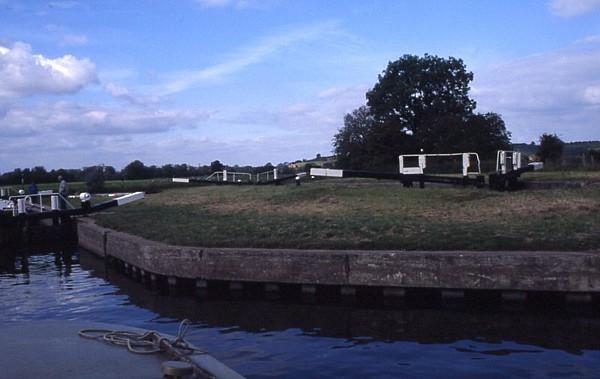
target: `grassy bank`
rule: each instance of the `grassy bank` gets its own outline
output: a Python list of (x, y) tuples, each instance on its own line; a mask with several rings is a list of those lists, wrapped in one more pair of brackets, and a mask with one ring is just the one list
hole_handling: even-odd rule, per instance
[(425, 189), (405, 188), (393, 182), (362, 180), (323, 180), (300, 186), (221, 186), (177, 188), (150, 195), (143, 202), (95, 216), (102, 225), (168, 243), (184, 245), (230, 247), (263, 247), (361, 249), (460, 249), (483, 250), (501, 249), (556, 250), (581, 250), (600, 249), (600, 187), (590, 186), (581, 189), (525, 191), (500, 193), (482, 189), (466, 188), (430, 187)]
[(588, 183), (600, 183), (600, 170), (563, 170), (549, 171), (543, 170), (541, 171), (529, 172), (524, 174), (520, 179), (524, 181), (582, 181)]

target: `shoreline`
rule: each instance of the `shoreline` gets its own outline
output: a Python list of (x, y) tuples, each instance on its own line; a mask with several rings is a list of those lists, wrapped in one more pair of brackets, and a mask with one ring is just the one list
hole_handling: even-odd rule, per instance
[(79, 220), (78, 225), (80, 246), (106, 259), (119, 261), (133, 276), (153, 282), (165, 282), (176, 288), (178, 281), (193, 281), (197, 289), (206, 289), (209, 281), (224, 281), (230, 283), (230, 288), (242, 289), (244, 283), (258, 283), (276, 292), (278, 285), (301, 285), (303, 293), (314, 293), (317, 286), (338, 286), (342, 294), (353, 295), (359, 287), (381, 288), (386, 293), (402, 296), (404, 291), (415, 288), (440, 289), (450, 296), (459, 297), (469, 290), (501, 291), (503, 298), (521, 298), (524, 292), (552, 292), (563, 293), (572, 300), (588, 302), (593, 295), (600, 293), (600, 251), (439, 251), (362, 250), (313, 250), (242, 248), (212, 248), (177, 246), (148, 240), (140, 237), (98, 226), (91, 220)]

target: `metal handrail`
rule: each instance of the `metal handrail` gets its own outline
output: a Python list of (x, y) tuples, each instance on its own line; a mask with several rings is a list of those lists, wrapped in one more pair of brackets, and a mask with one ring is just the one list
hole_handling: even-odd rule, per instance
[[(508, 172), (508, 171), (512, 171), (517, 170), (521, 168), (521, 162), (522, 156), (521, 152), (513, 151), (502, 150), (498, 150), (496, 160), (496, 172), (500, 172), (504, 174)], [(510, 154), (511, 160), (511, 164), (512, 162), (510, 169), (507, 165), (507, 158)]]
[(259, 183), (261, 182), (261, 177), (265, 177), (264, 181), (267, 182), (271, 179), (269, 179), (272, 175), (272, 180), (277, 180), (278, 178), (278, 174), (277, 169), (273, 169), (273, 170), (266, 171), (259, 173), (256, 174), (256, 182)]
[[(423, 170), (426, 166), (426, 157), (441, 157), (462, 156), (462, 172), (463, 176), (467, 176), (469, 174), (481, 174), (481, 166), (480, 159), (477, 153), (473, 152), (463, 152), (461, 153), (453, 153), (431, 154), (413, 154), (399, 155), (399, 170), (401, 174), (423, 174)], [(404, 167), (404, 158), (418, 158), (418, 166), (412, 167)], [(472, 155), (477, 159), (477, 171), (469, 171), (470, 164), (469, 160)]]
[[(204, 178), (204, 180), (210, 180), (214, 177), (216, 177), (216, 181), (231, 182), (239, 182), (243, 180), (240, 179), (236, 180), (236, 176), (246, 178), (244, 181), (252, 182), (252, 174), (248, 173), (240, 172), (233, 172), (226, 170), (218, 171), (214, 172), (210, 175)], [(231, 175), (232, 180), (228, 180)]]
[[(59, 193), (55, 193), (50, 190), (48, 191), (39, 191), (38, 193), (32, 194), (10, 196), (8, 200), (11, 202), (16, 203), (18, 199), (24, 199), (31, 206), (35, 206), (39, 207), (41, 213), (45, 211), (43, 203), (43, 198), (50, 198), (53, 196), (57, 196), (64, 201), (68, 209), (75, 209), (75, 207), (63, 196)], [(33, 198), (37, 198), (37, 204), (34, 205)]]
[(0, 187), (0, 197), (2, 198), (10, 196), (12, 189), (11, 187)]

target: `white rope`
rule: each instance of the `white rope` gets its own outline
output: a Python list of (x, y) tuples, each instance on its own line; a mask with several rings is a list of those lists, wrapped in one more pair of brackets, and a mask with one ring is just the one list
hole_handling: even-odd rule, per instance
[(152, 354), (165, 352), (179, 359), (191, 360), (185, 359), (188, 355), (195, 354), (205, 354), (205, 352), (191, 346), (184, 338), (189, 329), (190, 320), (185, 319), (180, 323), (178, 333), (175, 339), (171, 340), (154, 331), (139, 332), (102, 329), (83, 329), (78, 332), (79, 336), (88, 339), (100, 340), (110, 344), (127, 347), (128, 351), (138, 354)]

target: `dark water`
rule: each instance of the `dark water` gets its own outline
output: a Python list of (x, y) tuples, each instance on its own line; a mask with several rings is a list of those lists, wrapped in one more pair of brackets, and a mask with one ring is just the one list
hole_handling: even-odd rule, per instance
[(82, 251), (65, 260), (60, 254), (33, 255), (26, 259), (4, 259), (0, 264), (0, 327), (9, 322), (43, 319), (80, 320), (122, 324), (176, 334), (178, 323), (186, 317), (194, 321), (194, 327), (188, 339), (249, 378), (584, 378), (600, 378), (600, 316), (594, 311), (579, 313), (553, 309), (508, 311), (463, 309), (370, 309), (329, 305), (308, 305), (260, 301), (198, 301), (190, 297), (170, 297), (153, 294), (142, 285), (106, 268), (104, 262)]

